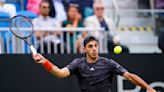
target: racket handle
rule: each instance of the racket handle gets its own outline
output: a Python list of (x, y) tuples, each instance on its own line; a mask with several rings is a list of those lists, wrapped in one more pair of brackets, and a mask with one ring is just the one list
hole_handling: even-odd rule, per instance
[(32, 52), (34, 55), (38, 53), (37, 52), (33, 45), (31, 45), (30, 48)]

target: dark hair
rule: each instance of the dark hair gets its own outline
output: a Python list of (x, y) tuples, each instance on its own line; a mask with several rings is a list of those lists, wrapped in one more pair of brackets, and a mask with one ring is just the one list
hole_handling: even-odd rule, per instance
[(91, 36), (89, 36), (85, 38), (83, 42), (83, 46), (85, 47), (87, 43), (91, 41), (95, 41), (98, 42), (98, 41), (95, 37)]
[(77, 4), (72, 3), (74, 4), (69, 4), (69, 5), (66, 11), (67, 11), (67, 19), (70, 20), (68, 13), (69, 11), (72, 7), (77, 9), (78, 13), (82, 14), (81, 13), (81, 12), (79, 8), (79, 5)]
[(43, 3), (48, 3), (50, 8), (50, 3), (46, 0), (42, 0), (39, 5), (40, 8)]
[(73, 7), (77, 9), (79, 13), (81, 13), (80, 9), (78, 8), (80, 8), (78, 4), (74, 3), (73, 3), (69, 4), (69, 5), (67, 9), (67, 13), (69, 11), (71, 7)]

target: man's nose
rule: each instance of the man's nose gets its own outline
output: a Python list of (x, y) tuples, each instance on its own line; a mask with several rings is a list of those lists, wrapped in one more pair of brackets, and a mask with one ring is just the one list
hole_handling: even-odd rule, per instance
[(94, 52), (96, 49), (96, 47), (94, 45), (93, 48)]

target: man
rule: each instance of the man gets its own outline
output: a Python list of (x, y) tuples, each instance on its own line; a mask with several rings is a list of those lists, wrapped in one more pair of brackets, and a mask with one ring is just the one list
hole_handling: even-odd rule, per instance
[[(53, 18), (52, 19), (49, 15), (50, 10), (50, 6), (48, 1), (42, 1), (40, 4), (39, 8), (40, 12), (40, 13), (39, 17), (35, 18), (33, 21), (34, 27), (37, 28), (46, 28), (44, 27), (49, 28), (59, 28), (61, 27), (61, 23), (57, 20)], [(44, 39), (43, 37), (44, 43), (44, 48), (45, 46), (44, 50), (46, 54), (47, 52), (47, 43), (51, 43), (52, 46), (50, 47), (53, 48), (50, 50), (54, 51), (55, 50), (51, 50), (54, 48), (53, 46), (54, 44), (57, 45), (58, 48), (60, 48), (60, 46), (61, 40), (59, 39), (60, 35), (62, 32), (60, 31), (56, 31), (54, 32), (42, 32)], [(37, 40), (40, 40), (41, 34), (41, 33), (39, 30), (36, 32), (35, 33)]]
[[(93, 28), (99, 27), (97, 28), (103, 27), (108, 34), (108, 44), (107, 42), (108, 46), (108, 50), (109, 54), (111, 52), (113, 52), (113, 46), (116, 45), (121, 45), (121, 47), (123, 47), (123, 52), (129, 52), (128, 47), (127, 48), (124, 44), (124, 46), (121, 44), (117, 44), (120, 43), (120, 39), (119, 41), (118, 39), (116, 43), (115, 38), (119, 37), (116, 35), (114, 35), (114, 36), (110, 34), (110, 31), (115, 31), (114, 26), (112, 20), (111, 20), (106, 16), (104, 14), (104, 8), (105, 8), (103, 4), (98, 2), (95, 2), (93, 5), (94, 15), (89, 17), (85, 19), (85, 23), (84, 23), (86, 27)], [(103, 37), (105, 38), (107, 36), (104, 36), (103, 32), (98, 31), (92, 32), (91, 32), (88, 34), (93, 35), (98, 38)], [(112, 45), (113, 43), (115, 45)], [(110, 44), (111, 42), (112, 44)]]
[(86, 18), (85, 21), (85, 26), (88, 27), (93, 27), (91, 28), (100, 27), (104, 27), (105, 29), (105, 31), (113, 31), (114, 29), (113, 25), (112, 20), (111, 20), (106, 16), (104, 14), (104, 5), (101, 3), (96, 2), (96, 3), (93, 4), (94, 15), (91, 16)]
[(141, 88), (147, 89), (147, 92), (157, 92), (152, 88), (139, 77), (137, 75), (130, 73), (125, 69), (117, 63), (111, 59), (106, 59), (108, 58), (101, 57), (98, 55), (99, 45), (98, 40), (95, 38), (91, 36), (90, 37), (86, 37), (83, 42), (84, 47), (85, 57), (79, 58), (74, 59), (72, 63), (61, 69), (51, 63), (41, 55), (39, 54), (33, 55), (34, 60), (38, 63), (42, 64), (44, 68), (48, 70), (50, 72), (55, 76), (59, 78), (65, 78), (73, 74), (76, 74), (78, 78), (81, 90), (81, 92), (111, 92), (111, 86), (112, 86), (111, 82), (114, 74), (120, 75), (124, 77), (128, 80), (137, 85), (143, 87)]

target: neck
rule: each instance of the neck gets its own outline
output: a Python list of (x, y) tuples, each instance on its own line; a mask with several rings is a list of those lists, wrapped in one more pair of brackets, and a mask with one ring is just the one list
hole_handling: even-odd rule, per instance
[(103, 20), (103, 16), (97, 16), (97, 17), (100, 21)]
[(87, 62), (91, 64), (96, 63), (98, 59), (98, 57), (94, 58), (92, 58), (88, 56), (87, 57)]
[(44, 18), (47, 18), (49, 16), (45, 15), (40, 15)]

